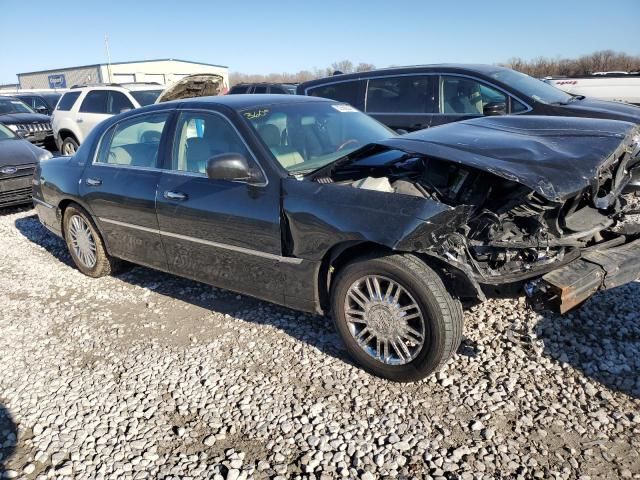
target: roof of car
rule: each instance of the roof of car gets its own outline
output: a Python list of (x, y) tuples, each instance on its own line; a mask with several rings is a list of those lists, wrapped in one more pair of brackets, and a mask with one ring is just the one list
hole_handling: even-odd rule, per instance
[(270, 94), (238, 94), (234, 95), (230, 95), (203, 97), (199, 97), (177, 100), (173, 102), (188, 103), (206, 103), (224, 105), (236, 110), (243, 110), (254, 107), (279, 104), (295, 104), (315, 102), (328, 102), (337, 103), (334, 101), (326, 98), (292, 95)]
[(304, 87), (310, 85), (328, 83), (332, 81), (339, 81), (374, 76), (379, 73), (387, 74), (392, 73), (402, 74), (405, 73), (433, 71), (471, 71), (483, 74), (489, 74), (501, 70), (506, 70), (507, 68), (495, 65), (483, 64), (444, 63), (440, 64), (429, 64), (405, 66), (398, 66), (372, 70), (364, 72), (358, 72), (343, 74), (339, 74), (305, 82), (298, 85)]

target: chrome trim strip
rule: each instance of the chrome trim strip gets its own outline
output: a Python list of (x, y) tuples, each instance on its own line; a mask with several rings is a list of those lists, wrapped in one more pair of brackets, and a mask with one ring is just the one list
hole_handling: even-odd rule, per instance
[(34, 197), (32, 199), (34, 203), (40, 204), (41, 205), (45, 207), (50, 209), (54, 209), (56, 205), (52, 205), (46, 202), (41, 200)]
[(303, 259), (289, 257), (285, 257), (255, 250), (237, 246), (215, 242), (179, 234), (174, 233), (127, 223), (109, 219), (102, 217), (97, 218), (103, 222), (139, 230), (151, 233), (155, 233), (163, 236), (175, 238), (202, 244), (214, 247), (237, 252), (260, 257), (278, 261), (284, 263), (299, 264), (303, 263)]

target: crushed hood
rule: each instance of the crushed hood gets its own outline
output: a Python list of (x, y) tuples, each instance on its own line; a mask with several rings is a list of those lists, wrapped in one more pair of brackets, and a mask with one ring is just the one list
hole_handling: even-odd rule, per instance
[(157, 99), (155, 103), (160, 103), (169, 101), (196, 97), (211, 96), (216, 96), (226, 93), (226, 87), (222, 76), (215, 74), (197, 74), (187, 76), (176, 82), (164, 90)]
[(597, 175), (599, 169), (620, 146), (626, 137), (637, 134), (638, 128), (634, 124), (620, 121), (582, 118), (527, 116), (502, 116), (480, 118), (453, 123), (387, 139), (377, 143), (391, 148), (433, 157), (470, 166), (525, 185), (551, 201), (562, 201), (588, 187)]

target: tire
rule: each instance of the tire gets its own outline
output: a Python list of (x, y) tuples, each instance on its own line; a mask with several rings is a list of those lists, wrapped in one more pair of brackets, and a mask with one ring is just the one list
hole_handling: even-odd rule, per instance
[(67, 136), (63, 141), (61, 145), (61, 153), (64, 155), (74, 155), (80, 146), (73, 136)]
[[(70, 205), (64, 210), (63, 225), (64, 237), (70, 254), (76, 266), (81, 272), (90, 277), (97, 278), (119, 272), (121, 268), (122, 262), (108, 255), (101, 237), (89, 214), (83, 209), (76, 205)], [(82, 247), (89, 245), (93, 245), (92, 256), (83, 256), (74, 245), (74, 240)]]
[[(440, 277), (423, 262), (413, 255), (396, 255), (359, 258), (344, 266), (339, 272), (332, 288), (331, 299), (334, 324), (350, 355), (367, 371), (377, 376), (394, 381), (405, 382), (420, 380), (437, 370), (453, 355), (461, 341), (463, 326), (463, 315), (461, 303), (449, 294)], [(368, 292), (367, 277), (378, 293), (367, 298), (375, 300), (367, 303), (353, 288)], [(390, 290), (394, 294), (403, 289), (396, 300), (386, 291), (393, 282), (400, 287)], [(377, 334), (369, 342), (365, 342), (374, 330)], [(405, 342), (396, 335), (399, 331), (403, 332)], [(415, 332), (422, 333), (422, 342)], [(353, 299), (357, 297), (364, 306)], [(403, 355), (398, 354), (399, 349), (403, 351)]]

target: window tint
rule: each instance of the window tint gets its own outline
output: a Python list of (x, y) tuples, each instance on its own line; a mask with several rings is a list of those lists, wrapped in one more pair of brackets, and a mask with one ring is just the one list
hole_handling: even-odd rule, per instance
[(107, 102), (108, 92), (104, 90), (97, 90), (88, 92), (82, 103), (79, 112), (92, 113), (107, 114)]
[(156, 167), (159, 146), (165, 124), (169, 113), (157, 113), (122, 121), (109, 131), (105, 136), (96, 162), (115, 165), (145, 167)]
[(118, 114), (123, 112), (129, 110), (133, 109), (133, 106), (129, 99), (123, 93), (116, 91), (109, 91), (109, 94), (107, 108), (107, 113), (114, 114)]
[(65, 111), (70, 111), (73, 106), (80, 95), (79, 91), (74, 92), (69, 92), (64, 94), (60, 100), (57, 105), (56, 110)]
[(511, 113), (518, 113), (523, 112), (527, 110), (527, 106), (517, 100), (513, 98), (511, 98)]
[(262, 94), (267, 93), (267, 86), (256, 86), (254, 89), (253, 93), (256, 94)]
[(195, 112), (182, 112), (177, 123), (173, 148), (172, 163), (172, 169), (182, 171), (205, 174), (208, 160), (213, 156), (224, 153), (239, 153), (250, 159), (249, 152), (240, 138), (229, 122), (220, 115)]
[(475, 115), (482, 115), (484, 107), (488, 104), (493, 103), (507, 103), (507, 98), (505, 94), (480, 82), (470, 78), (454, 76), (440, 76), (440, 112), (445, 113)]
[(42, 108), (47, 110), (48, 111), (50, 107), (46, 104), (44, 100), (38, 97), (32, 97), (31, 100), (31, 105), (34, 110), (37, 110), (38, 108)]
[(248, 92), (249, 86), (245, 85), (238, 85), (240, 86), (235, 86), (231, 88), (231, 90), (227, 93), (232, 94), (243, 94)]
[(287, 94), (287, 93), (284, 88), (283, 88), (279, 86), (271, 86), (270, 89), (270, 93), (273, 94)]
[(328, 98), (342, 102), (348, 103), (356, 107), (362, 106), (360, 90), (361, 82), (359, 81), (346, 82), (338, 83), (311, 88), (307, 90), (307, 94), (312, 96)]
[(431, 82), (432, 77), (426, 76), (401, 76), (399, 77), (394, 77), (374, 79), (370, 80), (368, 86), (366, 112), (388, 113), (431, 113), (433, 109)]

